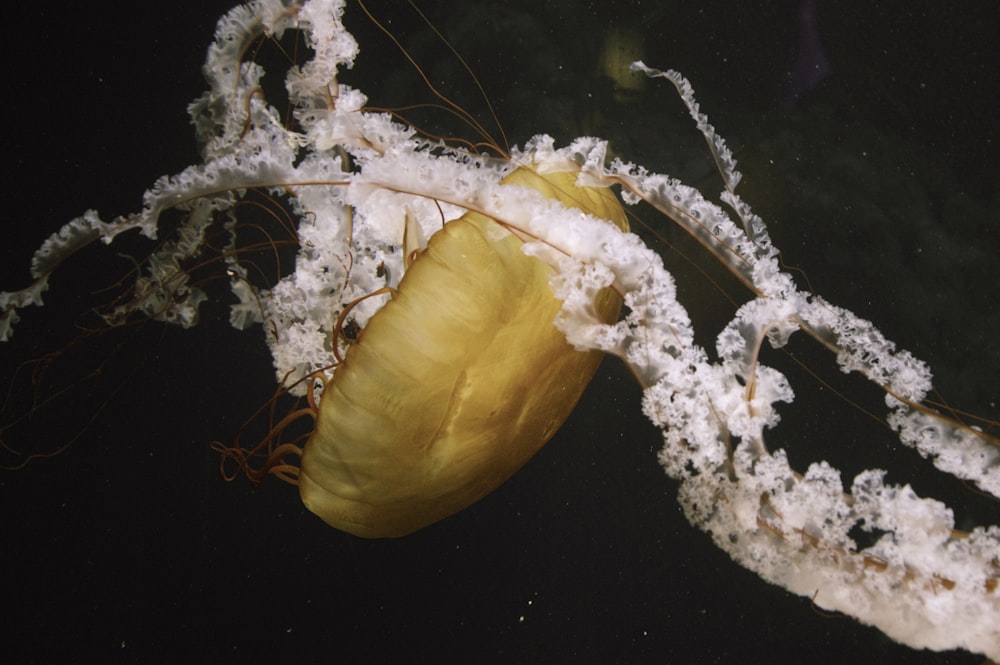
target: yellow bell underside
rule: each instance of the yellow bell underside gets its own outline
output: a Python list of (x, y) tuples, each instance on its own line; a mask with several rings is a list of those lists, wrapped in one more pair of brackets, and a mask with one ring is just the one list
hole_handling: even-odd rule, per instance
[[(532, 457), (568, 417), (599, 364), (599, 352), (576, 352), (552, 323), (560, 306), (548, 283), (551, 267), (521, 252), (522, 242), (489, 218), (469, 212), (433, 235), (424, 251), (402, 277), (398, 291), (370, 321), (356, 343), (350, 347), (323, 394), (314, 432), (304, 449), (299, 479), (300, 495), (307, 508), (338, 529), (363, 537), (404, 536), (469, 506), (499, 486)], [(627, 228), (624, 211), (609, 189), (575, 187), (576, 173), (539, 174), (521, 168), (505, 178), (506, 183), (523, 185)], [(608, 321), (616, 319), (621, 303), (617, 295), (606, 289), (597, 308)]]

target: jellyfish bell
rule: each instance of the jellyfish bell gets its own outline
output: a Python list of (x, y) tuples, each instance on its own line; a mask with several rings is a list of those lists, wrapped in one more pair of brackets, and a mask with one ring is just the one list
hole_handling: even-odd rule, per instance
[[(568, 417), (597, 368), (602, 354), (573, 349), (552, 323), (561, 306), (548, 287), (553, 268), (521, 251), (522, 240), (488, 217), (472, 212), (443, 225), (408, 269), (390, 300), (373, 316), (324, 389), (314, 431), (303, 451), (298, 483), (304, 505), (337, 529), (366, 537), (403, 536), (467, 507), (498, 487), (544, 445)], [(624, 231), (629, 226), (619, 202), (607, 188), (576, 188), (576, 172), (540, 174), (523, 166), (504, 178), (503, 184), (529, 187), (572, 207), (611, 221)], [(616, 320), (622, 300), (606, 288), (594, 304), (602, 321)]]

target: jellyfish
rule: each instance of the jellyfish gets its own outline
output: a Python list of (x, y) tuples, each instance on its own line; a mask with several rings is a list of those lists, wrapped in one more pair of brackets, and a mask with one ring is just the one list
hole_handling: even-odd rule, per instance
[[(307, 506), (333, 525), (365, 535), (402, 535), (459, 510), (503, 481), (547, 439), (572, 407), (593, 369), (593, 360), (576, 369), (558, 368), (551, 383), (539, 375), (560, 363), (552, 351), (518, 369), (510, 356), (500, 356), (513, 381), (495, 374), (503, 403), (529, 393), (533, 407), (499, 419), (510, 439), (521, 439), (517, 418), (534, 421), (526, 447), (508, 465), (474, 464), (473, 487), (433, 483), (438, 459), (416, 462), (354, 446), (377, 433), (327, 434), (361, 424), (362, 413), (332, 410), (354, 366), (368, 368), (358, 380), (378, 384), (365, 393), (363, 407), (383, 419), (402, 400), (376, 371), (406, 371), (406, 365), (377, 341), (384, 325), (398, 339), (425, 325), (435, 343), (397, 344), (400, 354), (459, 353), (474, 336), (462, 318), (482, 303), (462, 303), (463, 288), (439, 303), (441, 317), (391, 317), (428, 282), (419, 276), (438, 264), (465, 281), (455, 267), (472, 254), (477, 268), (491, 259), (470, 249), (483, 239), (530, 269), (503, 265), (490, 289), (527, 297), (550, 295), (557, 308), (532, 307), (531, 326), (504, 347), (525, 345), (548, 333), (565, 359), (600, 351), (622, 359), (642, 387), (644, 413), (664, 433), (660, 463), (680, 485), (680, 502), (687, 518), (741, 565), (825, 609), (844, 612), (915, 648), (961, 648), (998, 658), (997, 526), (957, 529), (951, 511), (872, 470), (859, 473), (846, 488), (837, 469), (821, 461), (796, 471), (782, 449), (770, 450), (764, 435), (779, 423), (778, 405), (795, 399), (788, 379), (759, 360), (766, 346), (782, 349), (793, 335), (808, 335), (834, 353), (842, 370), (861, 374), (885, 392), (891, 428), (939, 468), (997, 496), (1000, 491), (996, 438), (929, 405), (930, 375), (927, 366), (886, 339), (873, 324), (799, 286), (780, 262), (766, 225), (736, 193), (740, 178), (733, 155), (701, 110), (685, 77), (634, 62), (634, 71), (676, 88), (715, 161), (724, 186), (719, 205), (685, 183), (607, 154), (606, 142), (582, 137), (562, 147), (543, 134), (504, 155), (490, 156), (423, 135), (389, 114), (370, 110), (361, 91), (338, 81), (341, 70), (351, 65), (359, 47), (340, 20), (344, 3), (330, 0), (286, 4), (263, 0), (233, 10), (221, 20), (205, 67), (211, 89), (190, 106), (204, 161), (156, 183), (147, 193), (141, 213), (107, 222), (89, 211), (53, 235), (34, 256), (32, 285), (0, 296), (0, 334), (7, 338), (24, 307), (39, 304), (49, 275), (82, 246), (135, 230), (153, 238), (165, 210), (185, 211), (180, 228), (152, 254), (129, 297), (105, 314), (110, 325), (140, 314), (183, 326), (195, 325), (205, 294), (178, 267), (201, 252), (209, 228), (221, 218), (234, 230), (237, 206), (248, 190), (285, 197), (297, 222), (295, 271), (266, 289), (255, 288), (233, 232), (221, 252), (236, 300), (229, 318), (238, 329), (261, 322), (282, 385), (308, 398), (319, 423), (304, 449), (295, 444), (222, 450), (247, 470), (254, 451), (267, 457), (261, 470), (297, 479)], [(644, 201), (689, 233), (752, 294), (717, 335), (713, 354), (703, 349), (662, 258), (624, 227), (608, 193), (615, 186), (627, 206)], [(290, 128), (264, 94), (262, 65), (244, 58), (254, 40), (301, 31), (312, 57), (289, 70), (285, 83), (296, 124)], [(462, 406), (470, 393), (466, 366), (449, 359), (459, 369), (444, 402)], [(486, 306), (490, 334), (504, 330), (507, 303)], [(346, 513), (328, 498), (364, 506), (373, 495), (389, 509)], [(477, 421), (458, 432), (461, 441), (473, 440), (489, 426)], [(414, 376), (405, 397), (420, 399), (424, 376)], [(417, 483), (406, 474), (425, 462), (430, 468)], [(475, 419), (496, 415), (476, 399)], [(426, 430), (428, 422), (407, 418), (403, 426)], [(869, 545), (859, 542), (857, 529), (874, 534)], [(613, 317), (620, 297), (626, 315)], [(327, 452), (313, 464), (311, 450)], [(364, 353), (382, 356), (365, 365)], [(301, 454), (302, 467), (286, 459)]]

